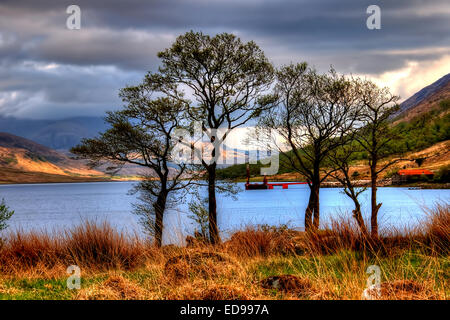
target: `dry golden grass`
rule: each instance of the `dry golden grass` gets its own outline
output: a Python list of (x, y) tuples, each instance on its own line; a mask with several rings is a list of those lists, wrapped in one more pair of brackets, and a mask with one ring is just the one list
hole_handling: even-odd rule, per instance
[[(14, 233), (9, 235), (0, 249), (0, 298), (105, 299), (194, 299), (202, 300), (271, 299), (361, 299), (368, 276), (366, 270), (369, 265), (378, 265), (382, 272), (381, 299), (449, 299), (450, 261), (449, 256), (450, 212), (448, 204), (442, 204), (428, 210), (428, 220), (419, 228), (412, 230), (387, 230), (376, 240), (370, 239), (360, 233), (352, 222), (340, 219), (333, 222), (326, 229), (314, 234), (308, 234), (284, 229), (250, 228), (236, 233), (227, 241), (218, 247), (203, 243), (185, 247), (168, 246), (157, 248), (137, 237), (124, 236), (106, 224), (87, 223), (69, 232), (51, 235), (43, 233)], [(82, 290), (68, 290), (65, 286), (67, 265), (77, 264), (82, 269)]]
[(147, 293), (140, 287), (135, 283), (127, 279), (120, 275), (112, 275), (102, 282), (94, 285), (85, 289), (81, 289), (77, 294), (76, 299), (83, 300), (141, 300), (147, 298)]
[(224, 248), (226, 251), (239, 256), (253, 257), (258, 256), (269, 256), (275, 254), (289, 254), (298, 252), (302, 250), (302, 244), (299, 240), (303, 238), (304, 233), (286, 229), (284, 229), (253, 227), (248, 227), (242, 231), (239, 231), (233, 234), (230, 239), (224, 244)]

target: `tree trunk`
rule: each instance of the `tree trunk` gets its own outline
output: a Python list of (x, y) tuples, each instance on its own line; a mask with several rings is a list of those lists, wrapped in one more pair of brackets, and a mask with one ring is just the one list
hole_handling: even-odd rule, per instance
[(314, 208), (314, 193), (311, 184), (310, 189), (310, 194), (308, 204), (305, 213), (305, 219), (304, 223), (305, 229), (306, 232), (310, 231), (312, 227), (312, 216)]
[(377, 171), (377, 160), (375, 156), (373, 160), (372, 158), (371, 166), (370, 171), (371, 169), (371, 233), (372, 237), (377, 238), (378, 236), (378, 223), (377, 218), (379, 209), (381, 206), (381, 202), (379, 205), (377, 202), (377, 177), (378, 175), (376, 169)]
[(216, 191), (216, 185), (215, 187), (216, 179), (216, 163), (212, 163), (208, 168), (208, 193), (209, 215), (209, 228), (210, 242), (213, 244), (219, 244), (221, 240), (220, 239), (217, 223), (217, 214)]
[(154, 204), (155, 214), (155, 223), (154, 227), (155, 233), (155, 242), (158, 247), (162, 247), (163, 222), (163, 218), (166, 205), (167, 195), (165, 192), (161, 192), (158, 196), (156, 203)]
[(314, 187), (314, 207), (313, 224), (314, 230), (317, 231), (319, 227), (320, 219), (320, 205), (319, 198), (320, 184), (318, 181), (317, 183)]
[(320, 217), (319, 203), (319, 199), (320, 179), (315, 178), (310, 186), (310, 195), (308, 203), (305, 213), (305, 231), (314, 231), (318, 229), (320, 220), (319, 215)]
[(352, 212), (355, 219), (356, 220), (361, 232), (365, 235), (367, 235), (367, 229), (365, 225), (364, 220), (362, 216), (361, 209), (359, 201), (355, 198), (352, 198), (353, 202), (354, 200), (355, 208)]
[(342, 183), (346, 188), (344, 190), (348, 197), (350, 197), (354, 203), (355, 208), (352, 212), (353, 216), (355, 219), (362, 234), (367, 235), (368, 233), (362, 214), (360, 203), (358, 199), (359, 194), (355, 191), (355, 187), (349, 175), (349, 166), (340, 167), (342, 171), (344, 175), (344, 179)]
[[(320, 204), (319, 200), (320, 182), (320, 163), (316, 160), (313, 167), (313, 176), (311, 192), (313, 192), (314, 196), (313, 197), (313, 227), (314, 231), (317, 231), (319, 227), (320, 221)], [(318, 153), (318, 151), (315, 152)]]

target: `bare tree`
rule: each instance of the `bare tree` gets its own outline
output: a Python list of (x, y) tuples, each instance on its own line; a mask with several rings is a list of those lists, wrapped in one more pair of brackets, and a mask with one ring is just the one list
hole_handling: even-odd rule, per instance
[(152, 98), (153, 90), (144, 84), (138, 86), (125, 88), (119, 93), (126, 105), (122, 110), (107, 113), (106, 121), (112, 126), (98, 137), (93, 139), (85, 139), (70, 151), (80, 158), (89, 159), (91, 166), (98, 166), (106, 161), (112, 165), (108, 168), (112, 171), (117, 171), (126, 164), (133, 164), (147, 169), (143, 179), (134, 190), (141, 192), (140, 199), (143, 203), (134, 207), (144, 220), (140, 220), (147, 231), (152, 230), (157, 245), (162, 246), (163, 219), (169, 195), (186, 187), (189, 182), (183, 179), (183, 175), (187, 172), (187, 165), (173, 162), (172, 150), (178, 141), (172, 138), (175, 129), (179, 127), (183, 118), (182, 113), (186, 108), (184, 102), (167, 97)]
[(381, 165), (379, 163), (382, 158), (392, 153), (389, 147), (389, 143), (396, 137), (391, 127), (390, 120), (398, 109), (397, 102), (399, 97), (391, 94), (388, 88), (379, 88), (374, 82), (359, 79), (356, 86), (359, 102), (362, 107), (362, 113), (363, 119), (362, 128), (355, 137), (363, 149), (367, 152), (369, 162), (371, 181), (371, 234), (374, 238), (378, 236), (378, 212), (382, 204), (377, 202), (377, 183), (379, 174), (399, 160), (387, 161)]
[[(201, 122), (203, 132), (207, 134), (210, 142), (214, 145), (210, 155), (211, 161), (202, 159), (202, 163), (205, 169), (208, 188), (209, 232), (211, 243), (219, 243), (220, 239), (217, 224), (216, 183), (216, 174), (217, 160), (221, 155), (220, 147), (231, 130), (243, 125), (260, 114), (262, 106), (256, 102), (259, 95), (269, 88), (273, 75), (273, 69), (263, 52), (254, 42), (243, 43), (240, 39), (231, 34), (224, 33), (211, 37), (205, 34), (192, 31), (178, 37), (173, 46), (157, 54), (163, 61), (158, 73), (148, 74), (147, 82), (163, 90), (167, 94), (175, 99), (183, 100), (187, 94), (195, 100), (195, 104), (190, 104), (187, 112), (191, 120)], [(218, 128), (225, 129), (224, 133), (217, 133)]]
[(273, 107), (263, 115), (259, 123), (259, 131), (266, 131), (267, 135), (272, 135), (274, 130), (284, 142), (276, 144), (281, 155), (293, 170), (306, 177), (311, 192), (305, 215), (305, 230), (315, 229), (319, 227), (320, 218), (319, 193), (321, 183), (335, 170), (324, 167), (328, 154), (345, 143), (345, 139), (341, 139), (353, 125), (356, 119), (352, 105), (355, 100), (354, 87), (349, 79), (339, 75), (333, 70), (326, 74), (319, 74), (315, 71), (308, 68), (306, 63), (284, 66), (276, 72), (276, 84), (273, 94), (266, 97), (265, 102)]

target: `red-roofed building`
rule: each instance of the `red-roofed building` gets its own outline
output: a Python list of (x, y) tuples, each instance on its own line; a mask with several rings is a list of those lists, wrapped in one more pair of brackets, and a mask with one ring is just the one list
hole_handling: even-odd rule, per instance
[(431, 176), (435, 174), (431, 171), (427, 169), (402, 169), (404, 170), (399, 170), (398, 173), (401, 176), (416, 176), (427, 175), (425, 176), (431, 175)]
[(393, 178), (393, 183), (400, 183), (424, 180), (428, 178), (433, 178), (434, 174), (433, 172), (427, 169), (402, 169), (397, 172), (397, 173)]

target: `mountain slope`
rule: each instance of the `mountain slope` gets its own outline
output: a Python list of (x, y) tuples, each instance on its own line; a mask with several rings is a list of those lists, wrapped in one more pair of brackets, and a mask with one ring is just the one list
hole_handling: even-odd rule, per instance
[(400, 104), (400, 111), (399, 109), (397, 120), (404, 121), (408, 121), (416, 117), (432, 110), (439, 109), (441, 101), (450, 100), (450, 73), (422, 89)]
[(83, 162), (71, 159), (65, 155), (49, 148), (24, 138), (7, 133), (0, 133), (0, 173), (4, 175), (7, 173), (15, 172), (17, 175), (19, 172), (38, 173), (43, 173), (52, 175), (69, 176), (83, 176), (88, 177), (97, 176), (99, 177), (103, 175), (101, 172), (87, 168)]

